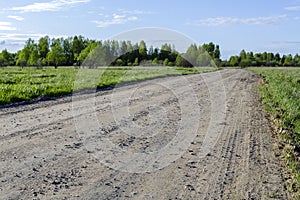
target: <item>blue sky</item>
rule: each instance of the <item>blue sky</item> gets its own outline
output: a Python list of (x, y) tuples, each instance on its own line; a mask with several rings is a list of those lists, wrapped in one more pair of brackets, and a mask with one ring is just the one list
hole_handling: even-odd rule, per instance
[(223, 1), (219, 0), (202, 1), (188, 0), (175, 0), (171, 1), (155, 0), (150, 1), (140, 0), (46, 0), (39, 1), (34, 0), (11, 0), (0, 2), (0, 50), (5, 48), (11, 51), (15, 51), (23, 47), (25, 41), (30, 37), (36, 40), (45, 35), (52, 37), (65, 37), (79, 35), (92, 39), (104, 40), (116, 34), (138, 28), (149, 27), (157, 27), (175, 30), (195, 39), (199, 44), (213, 42), (220, 45), (223, 58), (227, 58), (231, 55), (237, 54), (243, 49), (256, 52), (269, 51), (287, 54), (300, 53), (300, 0), (266, 0), (262, 1), (254, 0), (250, 1), (234, 0)]

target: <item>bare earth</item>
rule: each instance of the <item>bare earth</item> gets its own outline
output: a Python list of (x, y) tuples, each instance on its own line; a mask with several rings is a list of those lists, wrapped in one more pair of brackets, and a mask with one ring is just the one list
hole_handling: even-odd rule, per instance
[[(95, 116), (89, 114), (89, 108), (85, 108), (85, 101), (92, 98), (93, 94), (84, 94), (76, 97), (75, 105), (83, 105), (72, 109), (72, 96), (50, 101), (42, 101), (32, 104), (0, 108), (0, 199), (288, 199), (284, 186), (280, 162), (274, 154), (273, 146), (274, 142), (269, 123), (258, 99), (258, 95), (255, 89), (259, 83), (259, 77), (250, 72), (242, 70), (221, 70), (223, 71), (197, 75), (184, 76), (189, 82), (197, 97), (200, 114), (199, 119), (190, 118), (199, 122), (195, 136), (186, 149), (182, 149), (181, 153), (177, 159), (163, 167), (151, 168), (146, 172), (134, 171), (135, 161), (126, 163), (123, 167), (132, 166), (133, 171), (129, 172), (125, 170), (115, 168), (97, 154), (97, 140), (102, 137), (106, 137), (119, 148), (125, 152), (149, 153), (158, 151), (168, 144), (178, 133), (183, 108), (174, 92), (161, 85), (171, 85), (184, 93), (178, 95), (185, 96), (184, 91), (184, 86), (178, 81), (178, 77), (161, 78), (123, 86), (114, 91), (115, 95), (131, 94), (129, 103), (130, 119), (121, 120), (118, 124), (112, 112), (113, 103), (119, 104), (114, 111), (115, 116), (127, 100), (111, 103), (111, 91), (97, 92), (95, 100)], [(212, 117), (219, 117), (212, 114), (218, 94), (210, 94), (208, 87), (216, 82), (216, 75), (220, 75), (226, 93), (224, 119), (211, 127), (218, 133), (214, 147), (209, 145), (207, 153), (203, 148), (205, 137), (209, 136), (210, 131), (207, 132)], [(129, 120), (133, 121), (139, 126), (153, 126), (158, 120), (164, 122), (156, 135), (149, 135), (134, 133), (129, 133), (124, 130)], [(86, 138), (76, 131), (76, 124), (84, 115), (87, 124), (98, 120), (99, 127), (92, 131)], [(193, 104), (192, 99), (185, 98), (187, 103)], [(211, 95), (215, 96), (214, 101), (210, 100)]]

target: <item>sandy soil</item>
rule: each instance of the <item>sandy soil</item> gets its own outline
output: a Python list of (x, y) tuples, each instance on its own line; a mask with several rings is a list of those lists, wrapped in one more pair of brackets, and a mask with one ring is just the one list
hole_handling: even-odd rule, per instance
[(273, 147), (274, 141), (269, 123), (258, 99), (256, 88), (259, 83), (259, 77), (250, 72), (241, 70), (223, 70), (219, 72), (208, 73), (201, 75), (188, 75), (183, 78), (175, 77), (161, 78), (122, 86), (114, 90), (73, 96), (50, 101), (42, 101), (32, 104), (0, 108), (0, 199), (287, 199), (279, 159), (275, 156)]

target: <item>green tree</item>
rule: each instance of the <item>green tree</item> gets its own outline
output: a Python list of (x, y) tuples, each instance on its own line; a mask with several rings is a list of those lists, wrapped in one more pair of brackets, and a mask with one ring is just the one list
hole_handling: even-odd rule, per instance
[(243, 49), (240, 53), (240, 59), (243, 60), (247, 58), (247, 55), (245, 50)]
[(61, 46), (63, 46), (64, 56), (65, 57), (64, 61), (65, 61), (64, 65), (70, 66), (74, 64), (74, 57), (72, 44), (73, 42), (71, 37), (67, 38), (63, 40), (62, 41), (63, 45)]
[(50, 64), (54, 65), (55, 69), (56, 68), (60, 65), (65, 62), (64, 51), (64, 50), (61, 44), (61, 39), (55, 39), (52, 44), (51, 46), (51, 50), (47, 55), (47, 60), (49, 63)]
[(274, 59), (275, 60), (277, 65), (280, 65), (280, 62), (281, 58), (279, 53), (276, 53)]
[(127, 45), (126, 41), (122, 41), (121, 44), (120, 50), (120, 54), (121, 56), (124, 55), (129, 51)]
[(208, 52), (207, 52), (200, 54), (197, 58), (196, 65), (199, 66), (203, 67), (210, 66), (211, 66), (211, 63), (212, 59)]
[(138, 66), (139, 64), (139, 59), (137, 58), (135, 58), (135, 60), (133, 64), (133, 66)]
[(176, 58), (175, 65), (176, 66), (181, 67), (179, 66), (183, 66), (183, 60), (182, 56), (178, 54)]
[(182, 67), (192, 67), (194, 66), (183, 57), (185, 55), (182, 55), (178, 54), (175, 61), (175, 66)]
[(28, 58), (29, 60), (30, 52), (28, 48), (23, 48), (22, 50), (17, 53), (17, 58), (16, 65), (23, 67), (25, 67), (27, 64)]
[(213, 58), (214, 58), (215, 48), (215, 44), (211, 42), (208, 44), (203, 44), (202, 47), (205, 51), (207, 51), (209, 55)]
[(283, 65), (286, 66), (293, 66), (294, 65), (293, 58), (291, 54), (289, 54), (285, 59)]
[(111, 48), (112, 54), (114, 60), (118, 57), (122, 55), (121, 53), (120, 55), (120, 49), (119, 42), (115, 40), (113, 40), (111, 44)]
[(153, 59), (152, 64), (157, 65), (159, 62), (157, 57)]
[(293, 59), (295, 61), (293, 61), (295, 65), (296, 66), (300, 66), (300, 56), (297, 54), (296, 54)]
[(85, 57), (85, 59), (83, 59), (83, 63), (81, 64), (83, 67), (86, 66), (90, 68), (94, 68), (100, 66), (106, 66), (112, 63), (108, 63), (108, 61), (106, 57), (106, 53), (103, 45), (102, 42), (94, 42), (96, 43), (92, 43), (82, 52), (81, 56)]
[(168, 66), (169, 60), (170, 59), (166, 58), (163, 63), (164, 66)]
[(249, 59), (247, 59), (247, 54), (245, 50), (243, 50), (240, 52), (239, 63), (240, 67), (246, 67), (251, 65), (251, 60)]
[(241, 68), (247, 67), (251, 65), (251, 61), (250, 60), (246, 58), (247, 59), (242, 59), (239, 63), (240, 67), (243, 67)]
[[(85, 49), (86, 45), (86, 41), (84, 40), (83, 36), (79, 35), (81, 36), (74, 36), (73, 40), (72, 41), (72, 47), (74, 59), (76, 61), (78, 60), (78, 56), (80, 55), (81, 51)], [(76, 62), (76, 66), (80, 64)]]
[(23, 67), (29, 64), (28, 61), (30, 57), (31, 53), (34, 49), (34, 39), (33, 41), (30, 37), (26, 42), (24, 48), (20, 51), (17, 53), (17, 59), (16, 64)]
[(165, 43), (165, 45), (164, 43), (161, 47), (161, 51), (172, 52), (172, 49), (170, 44)]
[(14, 61), (14, 56), (11, 52), (10, 54), (5, 48), (0, 54), (0, 66), (11, 66), (15, 64)]
[(48, 36), (46, 36), (41, 38), (40, 37), (37, 48), (38, 50), (39, 57), (43, 59), (46, 59), (47, 55), (50, 50), (49, 51), (49, 46), (50, 40)]
[(28, 62), (27, 64), (31, 66), (37, 66), (41, 65), (39, 57), (38, 49), (38, 45), (37, 44), (33, 44), (29, 57)]
[(197, 59), (199, 55), (198, 50), (198, 48), (196, 44), (191, 44), (193, 45), (190, 45), (185, 54), (186, 55), (184, 55), (187, 60), (194, 65), (198, 65), (197, 63)]
[(221, 56), (220, 48), (219, 45), (216, 45), (216, 47), (214, 53), (214, 58), (220, 60)]
[(89, 58), (90, 60), (92, 56), (95, 56), (95, 54), (91, 54), (92, 51), (99, 45), (100, 45), (100, 43), (95, 41), (94, 41), (90, 43), (80, 54), (77, 59), (77, 60), (79, 63), (81, 65), (85, 59), (89, 56)]
[[(176, 61), (177, 54), (179, 54), (174, 50), (176, 49), (172, 49), (171, 45), (166, 43), (162, 45), (160, 51), (158, 55), (158, 59), (162, 61), (165, 61), (163, 60), (167, 59), (170, 61), (168, 62), (172, 62), (172, 63)], [(155, 57), (156, 53), (155, 51), (156, 51), (154, 48), (154, 53), (152, 57)]]
[(147, 59), (147, 49), (146, 44), (143, 40), (141, 41), (140, 42), (138, 47), (139, 51), (139, 60), (142, 60)]
[(153, 60), (154, 59), (153, 54), (154, 56), (154, 47), (151, 45), (148, 51), (148, 53), (149, 59)]
[(261, 55), (263, 54), (259, 53), (255, 53), (254, 55), (254, 59), (256, 63), (256, 66), (259, 66), (263, 64), (262, 56)]
[(237, 56), (231, 56), (229, 60), (229, 65), (232, 66), (238, 66), (239, 64), (239, 57)]

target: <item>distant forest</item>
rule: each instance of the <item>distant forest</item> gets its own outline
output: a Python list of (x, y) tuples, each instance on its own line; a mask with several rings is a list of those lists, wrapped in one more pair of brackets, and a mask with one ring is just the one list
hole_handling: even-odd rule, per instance
[(100, 66), (132, 66), (145, 65), (149, 66), (153, 65), (176, 66), (188, 67), (197, 66), (212, 66), (225, 67), (232, 66), (236, 67), (259, 66), (300, 66), (300, 56), (297, 54), (293, 56), (291, 54), (282, 56), (278, 53), (271, 53), (267, 52), (259, 53), (247, 52), (243, 49), (239, 55), (231, 56), (229, 60), (221, 60), (221, 54), (220, 47), (212, 42), (198, 46), (192, 43), (185, 53), (180, 53), (170, 44), (163, 44), (160, 48), (149, 46), (143, 41), (134, 44), (130, 41), (119, 41), (111, 40), (99, 41), (86, 39), (82, 36), (77, 36), (66, 38), (55, 38), (51, 39), (47, 36), (41, 38), (36, 42), (30, 38), (25, 43), (24, 48), (15, 53), (11, 53), (4, 49), (0, 54), (0, 66), (18, 66), (22, 67), (29, 66), (34, 66), (38, 67), (47, 66), (53, 66), (56, 68), (59, 66), (82, 66), (92, 68)]

